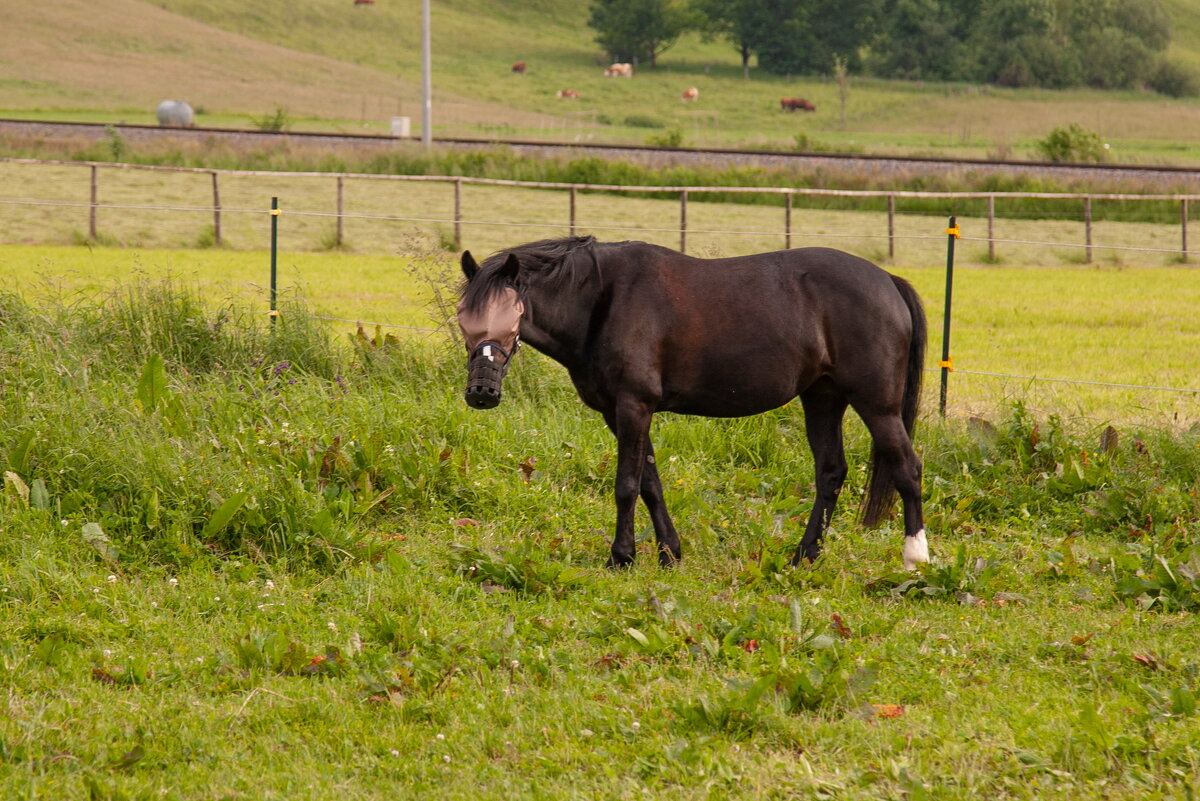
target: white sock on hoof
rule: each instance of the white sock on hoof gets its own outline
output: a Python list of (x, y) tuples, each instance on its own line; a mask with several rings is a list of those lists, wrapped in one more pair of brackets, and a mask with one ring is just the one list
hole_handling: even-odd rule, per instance
[(916, 535), (906, 536), (903, 551), (903, 563), (906, 570), (915, 569), (918, 563), (927, 563), (929, 559), (928, 543), (925, 530), (921, 529)]

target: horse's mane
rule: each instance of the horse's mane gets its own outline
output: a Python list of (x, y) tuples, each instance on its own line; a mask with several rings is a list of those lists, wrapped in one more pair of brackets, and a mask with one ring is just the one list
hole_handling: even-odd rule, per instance
[[(464, 285), (461, 292), (464, 309), (473, 310), (481, 309), (494, 294), (511, 285), (500, 272), (510, 254), (516, 256), (523, 270), (538, 271), (563, 271), (574, 276), (577, 259), (572, 258), (580, 249), (589, 248), (597, 243), (594, 236), (577, 236), (536, 241), (499, 251), (484, 259), (475, 278)], [(515, 289), (523, 296), (524, 288), (518, 284)]]

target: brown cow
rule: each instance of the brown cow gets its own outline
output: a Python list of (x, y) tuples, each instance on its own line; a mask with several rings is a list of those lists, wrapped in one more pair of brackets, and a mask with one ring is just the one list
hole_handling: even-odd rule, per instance
[(808, 100), (801, 98), (793, 98), (781, 98), (780, 105), (782, 110), (793, 111), (798, 110), (811, 111), (815, 112), (817, 107)]
[(578, 91), (573, 89), (560, 89), (556, 94), (557, 98), (572, 99), (578, 99), (580, 96)]
[(604, 71), (604, 77), (620, 77), (633, 78), (633, 66), (629, 63), (614, 63)]
[(690, 87), (682, 93), (681, 98), (682, 102), (687, 102), (696, 100), (699, 93), (697, 87)]
[(525, 61), (517, 61), (512, 65), (511, 70), (512, 72), (520, 74), (524, 74), (527, 69), (527, 65)]

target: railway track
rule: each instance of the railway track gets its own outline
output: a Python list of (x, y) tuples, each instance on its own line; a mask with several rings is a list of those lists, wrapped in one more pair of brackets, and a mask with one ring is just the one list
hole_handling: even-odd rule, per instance
[[(886, 156), (858, 154), (672, 147), (585, 142), (554, 142), (510, 139), (445, 137), (434, 140), (437, 147), (460, 149), (488, 149), (500, 147), (535, 157), (569, 157), (588, 156), (639, 163), (652, 166), (742, 166), (811, 168), (820, 167), (841, 171), (865, 171), (902, 176), (918, 173), (1035, 174), (1070, 179), (1109, 181), (1158, 181), (1166, 188), (1195, 185), (1200, 176), (1200, 167), (1114, 164), (1080, 164), (916, 156)], [(252, 129), (212, 128), (167, 128), (154, 125), (32, 121), (0, 119), (0, 136), (52, 139), (103, 139), (112, 128), (130, 142), (145, 142), (170, 138), (187, 141), (227, 140), (244, 143), (284, 142), (316, 146), (391, 149), (400, 144), (414, 144), (420, 140), (382, 135), (329, 132), (275, 132)]]

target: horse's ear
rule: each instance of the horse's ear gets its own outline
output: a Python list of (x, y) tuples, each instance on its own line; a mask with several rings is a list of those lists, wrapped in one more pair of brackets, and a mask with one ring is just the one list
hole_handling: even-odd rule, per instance
[(509, 253), (505, 262), (496, 275), (502, 277), (507, 283), (513, 283), (516, 281), (520, 267), (519, 261), (515, 254)]
[(464, 274), (468, 281), (472, 281), (479, 269), (478, 265), (468, 250), (463, 252), (461, 259), (461, 266)]

